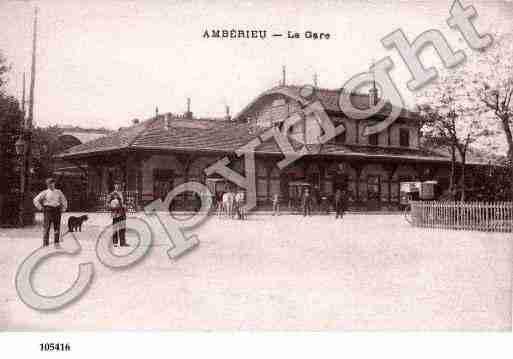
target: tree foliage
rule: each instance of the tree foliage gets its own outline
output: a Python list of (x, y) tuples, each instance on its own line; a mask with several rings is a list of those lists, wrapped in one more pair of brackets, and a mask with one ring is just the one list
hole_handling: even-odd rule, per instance
[(15, 143), (21, 132), (22, 121), (23, 117), (19, 102), (13, 97), (8, 95), (5, 90), (5, 85), (6, 81), (5, 77), (9, 69), (4, 58), (0, 52), (0, 223), (8, 223), (16, 220), (16, 202), (11, 200), (16, 194), (19, 189), (20, 182), (19, 177), (20, 164), (15, 149)]
[(477, 94), (481, 107), (485, 109), (499, 125), (501, 129), (507, 144), (507, 151), (509, 160), (513, 162), (513, 33), (497, 36), (493, 46), (479, 56), (475, 64), (475, 69), (472, 80), (474, 90)]
[[(513, 34), (496, 34), (494, 44), (489, 48), (472, 54), (466, 63), (455, 69), (446, 70), (437, 81), (417, 96), (418, 105), (424, 120), (422, 131), (427, 143), (441, 146), (449, 149), (455, 161), (461, 161), (463, 173), (460, 184), (464, 183), (464, 174), (466, 155), (471, 147), (475, 147), (493, 154), (506, 152), (509, 159), (508, 163), (513, 163)], [(513, 193), (513, 184), (510, 192)]]
[(426, 91), (418, 95), (418, 108), (423, 119), (422, 132), (426, 142), (432, 146), (445, 148), (449, 151), (452, 160), (451, 183), (451, 191), (453, 191), (455, 167), (456, 160), (461, 164), (461, 173), (459, 189), (461, 200), (465, 200), (465, 168), (467, 155), (471, 146), (484, 137), (493, 135), (493, 131), (482, 121), (486, 111), (480, 107), (474, 96), (468, 92), (465, 82), (466, 76), (464, 72), (456, 70), (441, 77)]

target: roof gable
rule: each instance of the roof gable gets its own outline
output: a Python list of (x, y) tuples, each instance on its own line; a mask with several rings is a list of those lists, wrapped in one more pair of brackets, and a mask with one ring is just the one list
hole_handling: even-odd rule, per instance
[[(264, 92), (242, 109), (234, 118), (240, 120), (244, 119), (248, 112), (263, 98), (270, 96), (283, 95), (296, 101), (305, 107), (310, 101), (301, 96), (300, 92), (306, 86), (287, 85), (289, 86), (279, 86), (271, 89)], [(342, 110), (339, 105), (339, 100), (341, 89), (334, 89), (314, 88), (314, 95), (322, 104), (326, 111), (351, 117), (351, 111), (348, 109)], [(355, 93), (351, 93), (351, 102), (354, 107), (363, 110), (369, 108), (369, 97), (367, 94)], [(398, 107), (387, 102), (375, 117), (380, 118), (386, 118), (393, 109), (397, 109)], [(415, 120), (418, 118), (417, 114), (401, 107), (400, 112), (400, 118)]]

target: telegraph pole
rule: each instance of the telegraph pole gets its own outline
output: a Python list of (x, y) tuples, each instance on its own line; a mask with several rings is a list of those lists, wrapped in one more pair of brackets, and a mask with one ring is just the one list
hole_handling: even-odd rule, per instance
[(33, 119), (34, 97), (36, 66), (36, 55), (37, 33), (37, 22), (38, 8), (36, 7), (35, 11), (33, 27), (32, 56), (29, 96), (29, 100), (28, 117), (25, 121), (25, 111), (24, 98), (23, 101), (23, 114), (22, 143), (24, 144), (22, 152), (21, 180), (20, 191), (21, 197), (19, 211), (19, 218), (20, 226), (25, 226), (25, 214), (29, 207), (29, 201), (27, 198), (27, 193), (30, 189), (30, 176), (32, 131)]

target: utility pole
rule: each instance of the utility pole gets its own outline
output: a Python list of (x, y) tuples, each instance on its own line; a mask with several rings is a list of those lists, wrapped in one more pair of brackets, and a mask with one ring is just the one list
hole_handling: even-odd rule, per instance
[(22, 102), (21, 100), (23, 119), (22, 124), (23, 128), (25, 126), (26, 116), (26, 95), (25, 97), (26, 89), (26, 74), (27, 73), (23, 72), (23, 81), (22, 98)]
[(21, 227), (25, 225), (25, 214), (29, 206), (29, 201), (27, 198), (27, 192), (30, 191), (30, 177), (32, 132), (33, 118), (34, 96), (36, 65), (37, 24), (37, 20), (38, 10), (36, 6), (33, 27), (32, 57), (31, 70), (31, 76), (29, 94), (29, 100), (28, 117), (25, 121), (25, 115), (24, 94), (25, 90), (23, 90), (23, 116), (24, 116), (21, 140), (23, 145), (22, 154), (22, 164), (20, 174), (21, 179), (20, 192), (19, 222)]

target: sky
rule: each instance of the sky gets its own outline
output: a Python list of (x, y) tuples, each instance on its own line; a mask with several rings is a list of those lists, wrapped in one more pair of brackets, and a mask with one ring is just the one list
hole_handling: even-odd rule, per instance
[[(354, 0), (338, 1), (166, 1), (162, 0), (134, 1), (18, 1), (0, 0), (0, 50), (12, 66), (7, 91), (21, 99), (23, 71), (30, 73), (32, 26), (34, 7), (39, 6), (39, 32), (35, 94), (34, 121), (39, 127), (53, 124), (116, 128), (129, 125), (133, 118), (145, 119), (154, 115), (156, 105), (160, 112), (183, 113), (186, 109), (186, 98), (191, 97), (193, 115), (204, 117), (223, 116), (227, 104), (234, 115), (265, 90), (277, 85), (281, 79), (282, 65), (286, 66), (288, 84), (310, 84), (317, 72), (319, 86), (326, 88), (340, 88), (349, 78), (368, 69), (372, 61), (390, 55), (395, 65), (391, 75), (408, 106), (413, 105), (413, 95), (405, 86), (411, 75), (395, 50), (386, 50), (379, 40), (400, 27), (410, 40), (427, 30), (438, 29), (446, 36), (453, 49), (464, 49), (468, 56), (478, 56), (468, 49), (458, 32), (450, 29), (446, 23), (452, 1), (437, 0), (427, 1), (358, 1)], [(462, 1), (463, 6), (474, 5), (479, 15), (474, 23), (480, 33), (513, 31), (513, 0), (482, 1)], [(268, 34), (309, 31), (330, 33), (330, 40), (273, 38), (261, 39), (204, 39), (203, 32), (210, 29), (267, 30)], [(429, 47), (422, 53), (422, 60), (439, 68), (443, 66)]]

